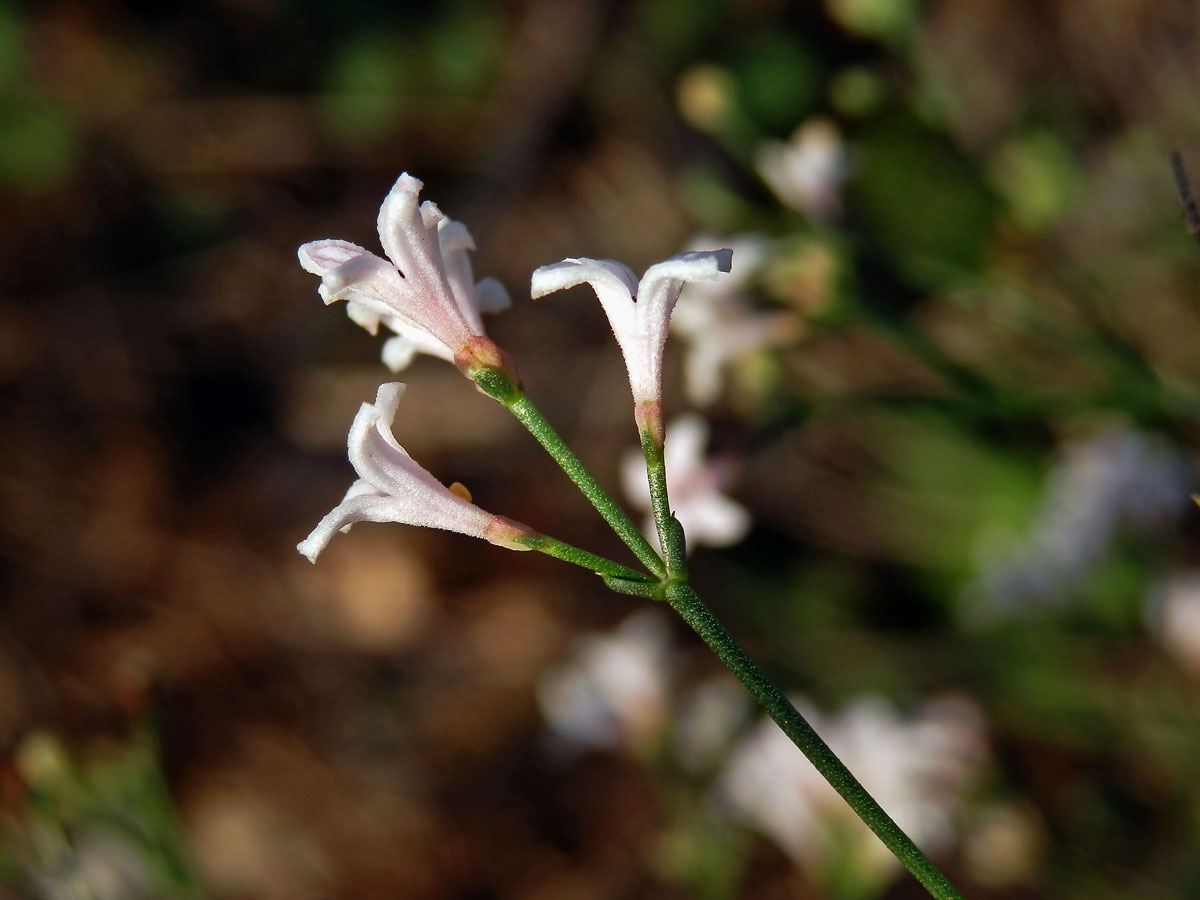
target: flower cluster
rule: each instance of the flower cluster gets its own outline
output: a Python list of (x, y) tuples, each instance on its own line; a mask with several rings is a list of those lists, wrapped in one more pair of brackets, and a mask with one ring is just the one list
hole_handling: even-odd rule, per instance
[[(297, 549), (314, 562), (335, 534), (363, 521), (401, 523), (451, 530), (515, 550), (536, 550), (590, 568), (614, 591), (668, 602), (707, 642), (789, 735), (769, 723), (738, 744), (714, 789), (728, 810), (767, 833), (796, 858), (811, 865), (815, 847), (831, 857), (844, 847), (846, 864), (871, 873), (890, 871), (856, 826), (843, 830), (835, 791), (794, 751), (790, 739), (814, 761), (830, 751), (708, 612), (688, 581), (686, 533), (697, 542), (729, 546), (749, 530), (749, 513), (722, 493), (734, 471), (728, 462), (703, 460), (708, 425), (699, 416), (683, 415), (665, 427), (662, 397), (663, 358), (669, 323), (686, 283), (715, 283), (732, 270), (732, 249), (686, 251), (649, 267), (640, 279), (626, 266), (611, 260), (572, 258), (536, 269), (530, 282), (533, 299), (586, 283), (594, 290), (623, 352), (642, 452), (624, 464), (626, 487), (634, 501), (651, 512), (644, 534), (607, 493), (525, 395), (508, 356), (483, 332), (482, 313), (508, 304), (503, 289), (491, 280), (475, 281), (467, 253), (474, 246), (464, 226), (447, 218), (433, 203), (418, 201), (422, 183), (406, 174), (398, 179), (380, 209), (377, 228), (386, 259), (343, 240), (321, 240), (301, 246), (298, 259), (306, 270), (321, 277), (319, 294), (327, 304), (345, 300), (350, 318), (374, 334), (382, 324), (395, 334), (384, 347), (385, 362), (399, 370), (419, 351), (453, 362), (479, 389), (508, 409), (535, 436), (644, 566), (642, 573), (478, 507), (462, 484), (445, 485), (411, 458), (394, 436), (393, 426), (404, 384), (387, 383), (356, 414), (348, 438), (348, 456), (358, 478)], [(614, 636), (584, 639), (573, 649), (574, 660), (543, 680), (538, 699), (553, 728), (570, 745), (630, 746), (641, 753), (658, 749), (673, 682), (666, 627), (652, 611), (625, 622)], [(854, 709), (829, 723), (834, 745), (848, 755), (918, 837), (932, 845), (947, 839), (954, 797), (973, 764), (977, 729), (971, 716), (930, 711), (914, 724), (903, 722), (884, 704)], [(697, 696), (679, 730), (695, 752), (680, 757), (689, 772), (712, 772), (741, 729), (741, 705), (716, 687)], [(857, 815), (883, 839), (927, 886), (946, 881), (868, 795), (842, 791)], [(748, 319), (732, 330), (745, 338), (730, 351), (705, 342), (693, 328), (693, 345), (706, 351), (710, 368), (764, 342), (764, 320)]]
[(555, 735), (574, 748), (630, 748), (636, 751), (652, 750), (668, 711), (670, 683), (672, 679), (668, 624), (654, 611), (647, 610), (630, 617), (612, 632), (584, 635), (572, 646), (568, 662), (545, 673), (538, 683), (537, 698), (543, 715)]
[(818, 222), (826, 222), (837, 217), (842, 210), (841, 185), (849, 171), (848, 154), (837, 126), (833, 121), (822, 118), (812, 118), (798, 126), (787, 142), (767, 141), (756, 153), (756, 166), (763, 179), (783, 203)]
[[(671, 646), (666, 620), (643, 610), (608, 632), (585, 634), (573, 644), (564, 663), (544, 674), (538, 684), (539, 707), (552, 733), (570, 747), (661, 755), (672, 724), (677, 738), (670, 750), (687, 771), (706, 782), (712, 811), (723, 819), (744, 825), (772, 840), (813, 878), (831, 880), (850, 870), (875, 894), (896, 874), (895, 859), (867, 830), (771, 720), (752, 721), (744, 696), (730, 678), (717, 678), (694, 687), (683, 685), (682, 667)], [(906, 716), (880, 695), (859, 696), (835, 714), (822, 713), (801, 697), (793, 701), (889, 812), (924, 847), (940, 849), (955, 843), (966, 789), (981, 772), (988, 750), (982, 714), (974, 704), (958, 695), (932, 698)]]
[[(499, 378), (509, 396), (518, 390), (516, 373), (506, 354), (484, 334), (482, 315), (508, 306), (509, 296), (495, 279), (475, 280), (468, 253), (475, 245), (464, 224), (449, 219), (433, 202), (419, 200), (422, 183), (405, 172), (396, 182), (381, 205), (376, 226), (386, 259), (344, 240), (328, 239), (305, 243), (297, 253), (303, 269), (322, 278), (318, 291), (326, 304), (345, 300), (349, 317), (374, 335), (382, 324), (395, 334), (383, 346), (383, 361), (395, 371), (406, 367), (418, 351), (450, 361), (483, 387), (489, 373)], [(442, 528), (486, 539), (501, 546), (527, 550), (536, 531), (486, 512), (441, 483), (411, 459), (394, 438), (392, 424), (403, 384), (382, 385), (375, 403), (362, 405), (348, 438), (349, 458), (359, 477), (342, 500), (297, 549), (314, 561), (335, 533), (358, 521), (388, 521)], [(611, 260), (571, 259), (536, 269), (531, 280), (532, 298), (588, 282), (596, 291), (625, 357), (635, 405), (635, 421), (662, 448), (664, 437), (661, 402), (662, 358), (671, 315), (685, 283), (712, 281), (731, 269), (732, 250), (685, 252), (650, 267), (639, 281), (627, 267)], [(696, 442), (684, 439), (699, 426), (691, 424), (680, 431), (680, 486), (693, 485), (694, 498), (680, 506), (684, 515), (710, 543), (728, 543), (745, 528), (745, 511), (715, 494), (719, 480), (692, 462)]]
[(1181, 516), (1186, 508), (1190, 476), (1188, 465), (1168, 444), (1146, 432), (1114, 428), (1066, 444), (1057, 465), (1052, 469), (1030, 533), (999, 559), (989, 559), (967, 591), (977, 616), (997, 618), (1060, 602), (1086, 580), (1095, 565), (1123, 532), (1148, 538), (1161, 533)]

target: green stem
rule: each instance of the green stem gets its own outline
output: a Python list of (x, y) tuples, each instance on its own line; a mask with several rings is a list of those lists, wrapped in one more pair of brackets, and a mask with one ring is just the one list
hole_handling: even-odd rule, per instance
[(639, 584), (657, 586), (657, 580), (647, 575), (598, 555), (546, 535), (538, 535), (524, 538), (517, 538), (517, 542), (550, 556), (578, 565), (606, 578), (612, 578)]
[(663, 449), (647, 431), (641, 435), (657, 529), (667, 560), (666, 565), (622, 509), (611, 498), (522, 391), (508, 371), (486, 367), (470, 375), (483, 391), (500, 402), (532, 433), (645, 566), (661, 581), (656, 581), (599, 556), (545, 536), (524, 539), (530, 547), (596, 571), (612, 589), (653, 599), (666, 599), (739, 680), (834, 789), (936, 900), (964, 900), (959, 892), (884, 811), (822, 739), (709, 610), (687, 582), (683, 529), (670, 511)]
[(705, 605), (693, 589), (686, 582), (672, 582), (667, 585), (664, 597), (745, 686), (769, 715), (862, 820), (929, 892), (936, 900), (964, 900), (953, 885), (884, 811), (784, 695), (755, 663)]
[(663, 446), (655, 441), (649, 430), (642, 430), (641, 435), (641, 448), (646, 462), (648, 482), (652, 508), (660, 544), (665, 554), (668, 578), (686, 582), (686, 558), (684, 532), (672, 513), (667, 488), (665, 462)]
[(634, 523), (619, 505), (614, 501), (524, 393), (517, 393), (514, 397), (498, 398), (534, 436), (576, 485), (646, 568), (660, 578), (665, 577), (666, 569), (662, 560)]

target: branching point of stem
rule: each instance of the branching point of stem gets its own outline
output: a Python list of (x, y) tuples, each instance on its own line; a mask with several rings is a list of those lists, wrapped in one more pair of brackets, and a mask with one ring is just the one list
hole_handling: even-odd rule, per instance
[(518, 390), (517, 396), (509, 401), (498, 398), (541, 444), (644, 566), (658, 578), (666, 576), (666, 566), (661, 558), (628, 515), (612, 498), (530, 400)]
[(754, 663), (688, 584), (683, 529), (671, 511), (667, 490), (663, 446), (648, 428), (640, 430), (656, 524), (666, 563), (647, 542), (630, 518), (613, 500), (521, 390), (515, 378), (503, 368), (484, 367), (469, 373), (481, 390), (505, 406), (532, 433), (653, 575), (648, 576), (542, 534), (521, 539), (526, 546), (595, 571), (610, 589), (621, 593), (667, 601), (739, 680), (819, 772), (936, 900), (963, 900), (961, 894), (884, 811), (765, 673)]

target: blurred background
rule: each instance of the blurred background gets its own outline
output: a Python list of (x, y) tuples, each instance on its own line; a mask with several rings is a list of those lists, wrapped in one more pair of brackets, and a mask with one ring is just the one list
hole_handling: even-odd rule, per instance
[[(350, 484), (345, 429), (388, 373), (376, 339), (321, 302), (294, 255), (300, 242), (336, 236), (377, 250), (377, 205), (402, 170), (476, 237), (475, 274), (500, 278), (515, 302), (488, 322), (537, 403), (615, 493), (634, 434), (624, 370), (601, 309), (588, 289), (528, 301), (530, 270), (566, 256), (616, 257), (637, 270), (687, 247), (735, 247), (734, 274), (716, 288), (685, 293), (667, 359), (667, 414), (701, 413), (716, 480), (750, 519), (692, 555), (694, 583), (724, 621), (968, 896), (982, 898), (1185, 898), (1200, 895), (1200, 513), (1191, 502), (1200, 432), (1200, 257), (1171, 174), (1172, 149), (1200, 183), (1200, 7), (1189, 0), (913, 0), (373, 3), (368, 0), (220, 0), (182, 4), (0, 1), (0, 554), (0, 892), (18, 898), (914, 898), (922, 896), (759, 721), (712, 657), (660, 607), (610, 593), (588, 572), (445, 533), (367, 524), (336, 538), (314, 568), (293, 549)], [(407, 370), (396, 435), (439, 479), (467, 483), (480, 505), (620, 560), (626, 552), (522, 428), (441, 361), (423, 356)]]

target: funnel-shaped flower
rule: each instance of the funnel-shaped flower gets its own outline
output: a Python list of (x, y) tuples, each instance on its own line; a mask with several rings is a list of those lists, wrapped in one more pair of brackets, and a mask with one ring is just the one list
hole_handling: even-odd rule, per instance
[(498, 366), (499, 350), (485, 337), (480, 313), (502, 309), (510, 303), (504, 288), (492, 278), (475, 283), (468, 254), (475, 246), (465, 226), (448, 218), (431, 202), (418, 203), (422, 182), (405, 173), (401, 175), (380, 207), (378, 226), (380, 240), (388, 259), (384, 259), (352, 243), (333, 239), (306, 243), (297, 250), (302, 268), (323, 278), (318, 292), (326, 304), (345, 299), (349, 317), (375, 335), (381, 322), (397, 334), (384, 345), (383, 361), (396, 372), (405, 367), (419, 351), (455, 362), (466, 370), (482, 365)]
[(531, 549), (517, 541), (537, 534), (526, 526), (489, 513), (453, 492), (412, 459), (393, 436), (392, 425), (397, 405), (405, 387), (403, 383), (386, 383), (379, 387), (375, 403), (362, 405), (350, 429), (348, 443), (350, 461), (359, 477), (351, 486), (343, 499), (296, 549), (313, 562), (338, 530), (345, 530), (359, 521), (392, 522), (445, 529), (485, 539), (496, 545), (518, 550)]
[(552, 292), (587, 283), (593, 287), (608, 318), (624, 357), (635, 403), (635, 416), (640, 430), (648, 430), (661, 445), (663, 434), (661, 403), (661, 378), (663, 353), (670, 317), (685, 282), (715, 281), (719, 274), (731, 271), (732, 250), (684, 252), (649, 267), (639, 282), (629, 268), (615, 261), (584, 258), (572, 258), (538, 268), (532, 275), (531, 294), (535, 299)]

